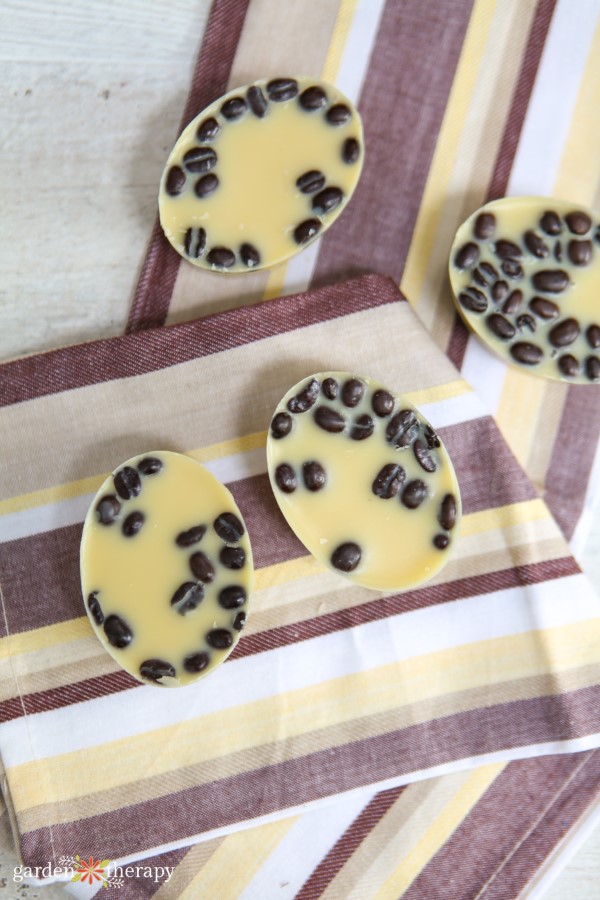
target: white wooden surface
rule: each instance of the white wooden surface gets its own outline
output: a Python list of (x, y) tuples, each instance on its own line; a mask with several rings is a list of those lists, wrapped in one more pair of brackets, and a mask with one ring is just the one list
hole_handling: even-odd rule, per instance
[[(61, 345), (122, 333), (149, 232), (155, 216), (157, 188), (162, 168), (176, 133), (210, 0), (2, 0), (0, 7), (1, 122), (0, 309), (0, 361)], [(600, 900), (600, 831), (598, 827), (544, 896), (549, 900)], [(0, 893), (8, 900), (26, 895), (31, 900), (66, 896), (59, 888), (20, 888), (12, 882), (13, 857), (0, 854)], [(596, 522), (582, 561), (600, 588), (600, 523)]]

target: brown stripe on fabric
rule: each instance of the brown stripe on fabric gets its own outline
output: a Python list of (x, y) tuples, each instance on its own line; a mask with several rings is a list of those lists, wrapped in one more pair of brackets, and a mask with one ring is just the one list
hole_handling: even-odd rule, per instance
[(123, 670), (115, 671), (99, 677), (87, 679), (73, 684), (66, 685), (46, 691), (29, 694), (0, 703), (0, 723), (20, 717), (63, 707), (141, 686), (143, 685)]
[[(250, 0), (213, 0), (200, 51), (196, 62), (189, 93), (179, 129), (179, 134), (192, 118), (226, 91), (233, 61)], [(157, 215), (132, 304), (126, 329), (127, 333), (163, 325), (166, 318), (181, 258), (166, 239)]]
[[(140, 874), (131, 876), (125, 876), (121, 887), (103, 889), (100, 895), (103, 898), (122, 898), (122, 900), (144, 900), (155, 896), (161, 887), (168, 885), (174, 873), (172, 871), (170, 876), (165, 872), (157, 875), (157, 871), (166, 867), (175, 868), (182, 863), (190, 852), (191, 848), (186, 847), (181, 849), (147, 857), (129, 864), (132, 868), (139, 867)], [(149, 867), (152, 869), (152, 875), (144, 878), (143, 870)], [(80, 855), (84, 859), (89, 858), (89, 854), (82, 847)], [(128, 864), (124, 864), (120, 867), (125, 870)]]
[(355, 195), (338, 222), (323, 238), (313, 282), (317, 284), (330, 283), (351, 273), (374, 271), (391, 275), (399, 283), (408, 251), (438, 133), (443, 117), (472, 7), (472, 0), (422, 0), (411, 3), (386, 2), (359, 103), (365, 134), (365, 163)]
[(83, 829), (102, 843), (88, 847), (88, 853), (101, 858), (120, 858), (166, 842), (180, 840), (246, 820), (392, 778), (400, 779), (410, 773), (445, 763), (511, 748), (527, 747), (542, 741), (573, 739), (600, 730), (600, 684), (558, 696), (538, 697), (465, 712), (339, 746), (331, 753), (329, 749), (170, 794), (110, 812), (56, 825), (52, 829), (40, 828), (23, 834), (22, 852), (29, 865), (41, 865), (61, 855), (71, 853)]
[(6, 363), (0, 367), (0, 406), (6, 406), (43, 396), (94, 384), (143, 374), (247, 344), (314, 324), (339, 318), (352, 313), (400, 301), (405, 299), (391, 279), (373, 275), (312, 291), (295, 294), (251, 306), (216, 314), (208, 318), (60, 349)]
[(404, 785), (377, 793), (336, 842), (302, 886), (293, 900), (317, 900), (367, 836), (385, 815), (403, 791)]

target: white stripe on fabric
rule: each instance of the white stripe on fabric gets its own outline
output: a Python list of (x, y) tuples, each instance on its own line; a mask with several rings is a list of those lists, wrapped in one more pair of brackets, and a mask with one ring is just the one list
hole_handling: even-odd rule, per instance
[(493, 354), (474, 334), (470, 333), (468, 339), (461, 369), (461, 373), (467, 382), (475, 387), (479, 396), (484, 402), (486, 411), (492, 415), (497, 412), (503, 392), (505, 379), (508, 369), (508, 365)]

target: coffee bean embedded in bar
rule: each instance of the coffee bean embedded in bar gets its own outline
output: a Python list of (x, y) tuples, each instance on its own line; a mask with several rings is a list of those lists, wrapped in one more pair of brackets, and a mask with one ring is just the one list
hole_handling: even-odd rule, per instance
[(597, 313), (600, 290), (600, 213), (574, 207), (570, 202), (534, 197), (513, 197), (492, 201), (472, 214), (458, 230), (449, 253), (449, 274), (455, 305), (466, 324), (490, 349), (505, 361), (532, 374), (551, 379), (585, 384), (596, 383), (593, 363), (586, 367), (589, 350), (600, 347), (600, 326)]
[(206, 108), (185, 128), (169, 156), (162, 176), (159, 194), (159, 218), (167, 239), (189, 264), (224, 275), (253, 271), (271, 267), (301, 251), (332, 225), (350, 201), (361, 173), (364, 158), (362, 122), (356, 108), (335, 86), (305, 78), (285, 76), (258, 81), (232, 90)]
[(317, 379), (313, 378), (302, 387), (298, 394), (290, 399), (287, 407), (290, 412), (295, 414), (304, 413), (313, 407), (319, 395), (320, 389), (320, 385)]
[[(438, 433), (405, 398), (368, 376), (334, 370), (309, 376), (290, 389), (275, 409), (267, 439), (267, 460), (270, 482), (277, 502), (291, 529), (320, 563), (355, 583), (380, 590), (406, 589), (433, 577), (445, 563), (454, 543), (461, 513), (459, 488), (450, 460)], [(278, 437), (279, 427), (272, 428), (282, 415), (291, 417), (291, 425), (285, 418), (285, 436)], [(304, 402), (297, 403), (309, 385), (312, 404), (307, 416)], [(447, 539), (447, 553), (434, 544), (434, 538), (443, 532)]]
[(84, 606), (92, 629), (113, 659), (137, 680), (150, 685), (173, 687), (190, 683), (214, 670), (229, 654), (238, 642), (250, 604), (253, 582), (252, 552), (243, 519), (229, 491), (207, 470), (188, 457), (169, 451), (154, 451), (127, 460), (103, 483), (86, 516), (81, 543), (81, 578)]
[(586, 375), (589, 381), (594, 382), (600, 381), (600, 359), (596, 356), (590, 356), (586, 358), (584, 365)]
[(280, 439), (284, 437), (290, 433), (293, 423), (292, 416), (286, 412), (276, 414), (271, 423), (271, 428), (270, 432), (273, 438)]

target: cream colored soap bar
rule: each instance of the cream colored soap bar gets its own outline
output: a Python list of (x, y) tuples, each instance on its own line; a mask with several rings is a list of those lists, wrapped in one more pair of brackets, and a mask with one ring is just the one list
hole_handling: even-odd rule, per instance
[(450, 458), (433, 428), (407, 400), (370, 378), (336, 371), (317, 373), (291, 388), (278, 406), (271, 423), (267, 446), (268, 469), (275, 497), (291, 528), (315, 557), (360, 585), (385, 590), (407, 589), (430, 579), (445, 565), (458, 530), (461, 514), (459, 487)]
[(161, 182), (159, 198), (160, 223), (169, 241), (184, 258), (198, 266), (224, 272), (242, 272), (267, 267), (286, 259), (324, 232), (343, 211), (357, 184), (363, 161), (362, 121), (352, 103), (333, 86), (307, 78), (275, 78), (233, 90), (207, 108), (185, 128), (168, 159)]
[(450, 255), (450, 280), (458, 310), (468, 326), (496, 353), (510, 363), (547, 378), (587, 384), (600, 382), (600, 214), (568, 202), (538, 197), (513, 197), (491, 202), (474, 213), (458, 230)]
[(172, 452), (160, 451), (131, 458), (106, 479), (96, 496), (85, 519), (81, 545), (81, 577), (85, 606), (93, 629), (107, 651), (127, 671), (140, 681), (167, 686), (186, 685), (212, 670), (231, 653), (244, 626), (253, 584), (252, 552), (243, 519), (229, 491), (213, 475), (189, 457)]

